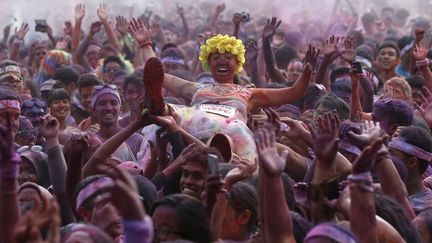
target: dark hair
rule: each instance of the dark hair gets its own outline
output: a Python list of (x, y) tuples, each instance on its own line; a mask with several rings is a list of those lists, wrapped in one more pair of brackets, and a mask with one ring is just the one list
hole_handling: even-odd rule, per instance
[(134, 175), (136, 176), (133, 176), (137, 184), (138, 189), (138, 193), (142, 198), (141, 200), (145, 210), (148, 211), (151, 207), (151, 206), (157, 198), (157, 194), (155, 185), (147, 178), (143, 176), (139, 175)]
[(320, 105), (329, 110), (329, 111), (336, 110), (338, 115), (341, 120), (344, 120), (349, 119), (350, 115), (350, 108), (346, 102), (332, 93), (328, 93), (328, 94), (322, 97), (316, 104), (315, 109), (317, 109)]
[(378, 51), (378, 52), (385, 48), (393, 48), (396, 52), (397, 57), (399, 58), (400, 56), (400, 50), (396, 43), (392, 41), (385, 41), (379, 46)]
[(134, 75), (130, 75), (125, 78), (122, 89), (124, 93), (128, 85), (133, 84), (134, 84), (140, 87), (144, 88), (143, 80), (142, 76), (140, 76), (133, 74)]
[(61, 67), (57, 69), (54, 74), (53, 79), (58, 80), (64, 85), (67, 85), (71, 83), (77, 84), (79, 78), (79, 74), (71, 68), (67, 67)]
[(223, 160), (224, 161), (222, 156), (218, 150), (214, 148), (199, 146), (198, 146), (194, 148), (186, 155), (185, 159), (186, 163), (193, 161), (198, 163), (207, 168), (208, 168), (208, 155), (211, 154), (215, 154), (218, 158), (220, 164)]
[(420, 242), (420, 239), (418, 233), (407, 214), (400, 204), (391, 198), (385, 195), (378, 193), (374, 193), (374, 199), (376, 211), (376, 214), (393, 226), (400, 234), (406, 242)]
[(297, 52), (296, 51), (296, 50), (291, 47), (287, 46), (282, 46), (276, 50), (274, 54), (276, 63), (278, 68), (280, 69), (284, 69), (285, 70), (292, 59), (297, 58), (299, 57)]
[(241, 213), (245, 210), (250, 210), (250, 218), (247, 227), (248, 233), (253, 234), (256, 230), (258, 222), (258, 200), (256, 192), (254, 187), (247, 183), (243, 182), (236, 182), (231, 188), (227, 195), (230, 205), (234, 208), (237, 213)]
[(28, 88), (30, 91), (32, 98), (37, 98), (39, 97), (39, 93), (36, 85), (33, 81), (27, 80), (28, 81), (24, 81), (24, 87)]
[(80, 90), (85, 87), (88, 87), (100, 85), (102, 84), (102, 82), (96, 75), (92, 74), (86, 74), (81, 76), (78, 82), (78, 86), (79, 90)]
[(0, 85), (0, 100), (16, 100), (20, 101), (20, 98), (14, 89), (13, 89), (8, 86), (4, 85)]
[[(404, 129), (400, 132), (399, 137), (405, 141), (406, 142), (422, 149), (428, 152), (432, 152), (432, 140), (429, 132), (419, 127), (415, 127), (411, 126)], [(423, 174), (426, 170), (430, 162), (425, 160), (417, 158), (420, 163), (420, 173)]]
[(47, 100), (47, 106), (50, 106), (52, 103), (53, 102), (57, 100), (61, 100), (66, 99), (70, 102), (70, 97), (67, 91), (62, 88), (56, 88), (58, 89), (53, 89), (51, 90)]
[(333, 69), (330, 74), (330, 82), (333, 83), (334, 83), (337, 78), (337, 76), (345, 75), (349, 76), (350, 72), (350, 69), (347, 67), (338, 67), (334, 69)]
[(413, 110), (405, 101), (393, 99), (380, 99), (375, 102), (373, 108), (373, 115), (378, 115), (381, 117), (388, 117), (389, 121), (400, 126), (411, 126), (413, 119)]
[(108, 63), (113, 62), (114, 62), (118, 63), (124, 70), (125, 66), (125, 65), (123, 61), (117, 56), (109, 56), (105, 58), (104, 57), (103, 63), (103, 67), (105, 67)]
[(182, 194), (173, 194), (162, 198), (158, 200), (153, 204), (150, 214), (153, 215), (157, 208), (161, 206), (166, 206), (174, 208), (176, 210), (177, 220), (180, 226), (181, 230), (180, 234), (183, 239), (201, 243), (208, 243), (212, 241), (208, 214), (202, 204), (196, 199), (188, 195)]
[(339, 78), (335, 80), (335, 82), (331, 84), (331, 88), (332, 92), (337, 91), (342, 91), (346, 93), (350, 93), (350, 95), (352, 91), (351, 78), (349, 77), (342, 77), (344, 78)]
[(400, 9), (399, 9), (395, 12), (394, 16), (398, 19), (405, 19), (409, 16), (409, 12), (406, 9), (402, 8)]
[(417, 75), (413, 75), (408, 77), (407, 76), (406, 80), (411, 87), (412, 88), (416, 88), (420, 89), (425, 85), (425, 81), (423, 76)]

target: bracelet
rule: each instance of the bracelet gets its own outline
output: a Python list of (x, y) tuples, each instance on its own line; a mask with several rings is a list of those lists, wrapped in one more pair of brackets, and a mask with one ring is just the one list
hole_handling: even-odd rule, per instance
[(373, 192), (372, 181), (372, 177), (370, 172), (366, 172), (362, 173), (353, 175), (349, 175), (348, 178), (350, 188), (358, 188), (364, 191)]
[(427, 67), (429, 64), (429, 59), (427, 58), (423, 60), (416, 61), (416, 66), (419, 68)]
[(146, 41), (142, 43), (139, 43), (140, 48), (144, 48), (145, 46), (150, 45), (151, 46), (152, 45), (152, 41)]

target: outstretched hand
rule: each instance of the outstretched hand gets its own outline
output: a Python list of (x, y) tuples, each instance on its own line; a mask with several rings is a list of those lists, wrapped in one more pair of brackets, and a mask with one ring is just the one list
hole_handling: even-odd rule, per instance
[(325, 165), (331, 165), (333, 162), (335, 157), (338, 150), (338, 145), (339, 139), (338, 137), (340, 121), (336, 113), (334, 112), (332, 113), (328, 112), (318, 117), (316, 126), (309, 125), (309, 129), (311, 133), (313, 140), (313, 150), (318, 158), (319, 162)]
[(101, 21), (95, 21), (97, 22), (93, 22), (90, 27), (90, 34), (93, 35), (100, 31), (102, 23)]
[(20, 39), (18, 40), (23, 40), (27, 33), (28, 33), (29, 29), (28, 23), (22, 23), (19, 29), (15, 28), (15, 38)]
[(59, 129), (60, 125), (57, 119), (53, 116), (49, 114), (48, 114), (43, 117), (43, 121), (42, 126), (40, 129), (41, 134), (47, 139), (58, 137), (59, 132), (60, 128)]
[(133, 18), (132, 19), (129, 23), (128, 29), (131, 34), (137, 42), (137, 43), (141, 45), (145, 43), (146, 42), (150, 41), (152, 33), (144, 26), (144, 24), (141, 19), (137, 19)]
[(414, 103), (415, 108), (420, 112), (420, 114), (430, 127), (432, 127), (432, 94), (430, 90), (426, 87), (423, 87), (422, 92), (418, 92), (416, 95), (420, 97), (421, 101), (421, 103), (420, 104)]
[(75, 7), (75, 19), (78, 20), (82, 20), (85, 16), (85, 5), (83, 4), (77, 4)]
[(310, 44), (307, 52), (304, 58), (304, 63), (306, 67), (307, 64), (311, 65), (312, 70), (314, 70), (316, 67), (318, 59), (319, 53), (320, 55), (320, 49), (316, 49), (315, 47)]
[(98, 10), (97, 9), (97, 14), (100, 20), (103, 22), (108, 20), (110, 8), (108, 4), (102, 3), (104, 4), (100, 4)]
[(267, 23), (264, 28), (262, 32), (262, 36), (263, 40), (268, 40), (273, 37), (276, 32), (276, 30), (280, 25), (281, 24), (281, 20), (280, 19), (278, 22), (276, 17), (272, 17), (272, 18), (267, 20)]
[(427, 58), (428, 49), (425, 46), (425, 45), (420, 42), (419, 42), (415, 44), (413, 52), (413, 56), (414, 56), (416, 61), (421, 61)]
[(245, 55), (246, 59), (250, 62), (257, 60), (258, 54), (258, 49), (256, 44), (255, 41), (251, 40), (246, 43), (246, 51)]
[(117, 16), (116, 19), (116, 29), (123, 35), (127, 33), (128, 29), (128, 21), (122, 16)]
[(279, 156), (276, 146), (276, 137), (275, 132), (271, 129), (266, 129), (262, 128), (256, 131), (254, 135), (257, 148), (258, 155), (259, 161), (260, 166), (267, 175), (272, 176), (279, 176), (284, 171), (289, 152), (286, 150)]
[(323, 50), (324, 55), (330, 56), (332, 60), (333, 59), (334, 59), (339, 55), (337, 45), (338, 45), (340, 41), (340, 37), (336, 37), (333, 35), (327, 39), (324, 47)]
[(363, 121), (361, 125), (362, 133), (360, 134), (356, 133), (353, 131), (349, 131), (347, 134), (348, 140), (354, 145), (361, 149), (363, 149), (370, 144), (375, 140), (379, 138), (385, 138), (386, 134), (380, 127), (379, 123), (375, 123), (372, 121)]
[(355, 48), (356, 48), (355, 41), (352, 37), (346, 37), (344, 40), (344, 47), (341, 51), (340, 49), (340, 55), (346, 62), (351, 63), (355, 61), (355, 55), (356, 57)]

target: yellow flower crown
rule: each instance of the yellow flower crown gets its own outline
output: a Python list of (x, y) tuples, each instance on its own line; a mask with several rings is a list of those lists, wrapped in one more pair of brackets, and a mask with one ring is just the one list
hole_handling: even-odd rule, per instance
[(227, 35), (218, 34), (218, 35), (212, 37), (206, 40), (205, 44), (201, 45), (199, 55), (199, 59), (202, 63), (202, 65), (205, 70), (209, 70), (209, 62), (208, 64), (210, 54), (218, 52), (219, 53), (223, 53), (228, 52), (236, 56), (238, 63), (236, 73), (240, 73), (243, 69), (243, 65), (245, 62), (245, 48), (241, 40), (234, 37)]

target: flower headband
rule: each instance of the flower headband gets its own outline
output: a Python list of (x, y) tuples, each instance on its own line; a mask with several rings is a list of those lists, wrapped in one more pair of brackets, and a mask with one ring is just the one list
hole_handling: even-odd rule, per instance
[(231, 36), (218, 34), (218, 35), (212, 37), (206, 40), (205, 44), (200, 47), (199, 59), (202, 63), (203, 68), (208, 71), (209, 67), (209, 60), (210, 54), (216, 53), (216, 52), (220, 53), (224, 53), (226, 52), (230, 53), (235, 56), (238, 62), (236, 73), (240, 73), (243, 69), (243, 65), (245, 62), (245, 48), (241, 40)]

